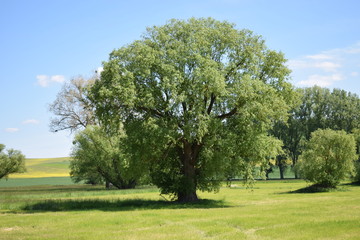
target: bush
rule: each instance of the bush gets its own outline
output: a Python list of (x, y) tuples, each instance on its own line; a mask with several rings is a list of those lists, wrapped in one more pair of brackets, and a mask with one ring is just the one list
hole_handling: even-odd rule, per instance
[(307, 144), (306, 149), (301, 156), (297, 167), (300, 174), (305, 180), (315, 183), (317, 186), (327, 188), (334, 188), (344, 179), (354, 172), (354, 162), (357, 158), (356, 151), (356, 146), (354, 138), (352, 135), (348, 134), (344, 131), (336, 131), (328, 129), (324, 130), (319, 129), (311, 134), (311, 138)]

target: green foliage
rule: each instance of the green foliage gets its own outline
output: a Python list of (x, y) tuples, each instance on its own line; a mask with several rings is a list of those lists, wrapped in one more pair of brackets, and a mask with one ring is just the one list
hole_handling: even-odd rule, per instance
[[(286, 61), (282, 53), (270, 50), (266, 47), (262, 38), (247, 30), (236, 30), (233, 24), (212, 19), (198, 19), (192, 18), (186, 21), (172, 20), (163, 26), (148, 28), (142, 39), (112, 52), (109, 61), (104, 63), (104, 69), (99, 80), (93, 85), (91, 98), (96, 110), (97, 117), (108, 130), (115, 129), (122, 123), (126, 134), (126, 141), (132, 156), (151, 166), (152, 181), (166, 194), (172, 194), (181, 201), (197, 200), (196, 189), (207, 191), (219, 190), (219, 180), (224, 179), (227, 168), (239, 169), (248, 180), (252, 178), (252, 167), (263, 161), (264, 157), (270, 157), (279, 144), (267, 136), (267, 132), (276, 120), (286, 121), (287, 113), (294, 101), (294, 95), (291, 84), (287, 82), (290, 71), (285, 65)], [(266, 148), (269, 144), (276, 147)]]
[(5, 145), (1, 144), (0, 145), (0, 179), (4, 178), (8, 178), (8, 175), (14, 173), (21, 173), (26, 171), (25, 164), (25, 156), (18, 150), (11, 149), (7, 150), (7, 153), (4, 152), (5, 148)]
[(356, 153), (357, 153), (359, 158), (357, 160), (355, 163), (355, 173), (353, 177), (354, 182), (360, 183), (360, 129), (354, 129), (352, 132), (355, 139), (356, 145)]
[(94, 184), (101, 182), (106, 181), (118, 188), (133, 188), (143, 174), (143, 166), (133, 161), (124, 153), (124, 146), (122, 142), (123, 137), (121, 133), (115, 134), (114, 133), (110, 135), (97, 126), (88, 126), (87, 128), (76, 135), (74, 142), (74, 147), (72, 153), (73, 160), (70, 162), (71, 176), (75, 181), (79, 181), (84, 180)]
[(311, 134), (311, 138), (307, 144), (306, 149), (301, 155), (297, 166), (300, 173), (303, 178), (318, 185), (318, 186), (332, 188), (337, 186), (340, 182), (353, 173), (354, 167), (354, 161), (357, 158), (354, 137), (344, 131), (337, 131), (329, 129), (323, 130), (319, 129)]
[(318, 129), (324, 129), (329, 128), (335, 130), (345, 130), (348, 134), (354, 129), (360, 126), (360, 100), (357, 95), (343, 90), (335, 89), (331, 92), (329, 89), (316, 86), (297, 90), (297, 92), (300, 97), (300, 103), (290, 111), (290, 116), (287, 122), (277, 122), (271, 133), (284, 142), (284, 148), (293, 161), (294, 166), (304, 148), (304, 144), (310, 137), (312, 132)]

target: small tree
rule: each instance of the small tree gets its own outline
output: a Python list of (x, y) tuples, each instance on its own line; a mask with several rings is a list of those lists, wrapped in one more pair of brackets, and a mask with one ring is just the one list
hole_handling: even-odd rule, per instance
[(0, 179), (5, 178), (7, 178), (9, 174), (16, 173), (20, 173), (25, 172), (26, 168), (25, 167), (25, 157), (20, 151), (12, 149), (7, 150), (7, 153), (3, 152), (5, 148), (5, 145), (1, 144), (0, 145)]
[(111, 184), (119, 189), (134, 188), (137, 182), (143, 174), (143, 165), (137, 163), (129, 159), (129, 158), (125, 151), (125, 147), (122, 141), (123, 137), (121, 133), (122, 132), (109, 134), (98, 126), (88, 126), (86, 129), (78, 133), (75, 137), (72, 155), (73, 159), (70, 164), (71, 171), (70, 174), (73, 180), (77, 181), (82, 180), (90, 181), (93, 180), (96, 182), (100, 181), (104, 181)]
[(329, 188), (334, 188), (351, 173), (354, 171), (354, 161), (357, 157), (354, 137), (344, 131), (338, 131), (327, 129), (324, 130), (320, 129), (312, 133), (309, 142), (308, 142), (305, 150), (300, 157), (298, 168), (300, 175), (306, 180), (314, 183), (320, 187)]

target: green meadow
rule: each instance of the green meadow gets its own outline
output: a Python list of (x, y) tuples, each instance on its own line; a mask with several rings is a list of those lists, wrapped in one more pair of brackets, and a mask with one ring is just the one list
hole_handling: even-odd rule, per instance
[[(0, 239), (129, 239), (340, 239), (360, 239), (360, 186), (343, 184), (335, 191), (315, 193), (300, 191), (309, 185), (301, 180), (281, 180), (257, 181), (252, 189), (245, 188), (241, 182), (232, 182), (231, 187), (223, 186), (218, 193), (200, 193), (201, 202), (189, 204), (181, 204), (168, 201), (168, 196), (161, 196), (158, 189), (152, 186), (143, 186), (130, 190), (105, 190), (103, 186), (91, 186), (72, 183), (68, 175), (68, 158), (54, 159), (27, 160), (28, 173), (26, 178), (12, 175), (9, 180), (0, 180)], [(274, 178), (278, 177), (278, 172), (274, 171), (270, 176)], [(291, 171), (287, 171), (286, 177), (291, 177)]]
[(144, 187), (131, 190), (104, 190), (101, 186), (69, 185), (12, 187), (0, 188), (0, 239), (186, 239), (360, 239), (360, 186), (348, 185), (341, 185), (339, 190), (320, 193), (296, 193), (296, 190), (304, 188), (308, 185), (300, 180), (289, 180), (285, 181), (258, 181), (253, 189), (247, 189), (239, 182), (234, 182), (230, 188), (224, 186), (219, 193), (200, 193), (201, 201), (193, 204), (180, 204), (167, 201), (165, 196), (160, 196), (158, 190), (153, 187)]

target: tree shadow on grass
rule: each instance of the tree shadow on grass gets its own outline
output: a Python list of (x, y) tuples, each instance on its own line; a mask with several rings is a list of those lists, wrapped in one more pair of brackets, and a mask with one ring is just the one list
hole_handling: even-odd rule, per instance
[(225, 208), (229, 207), (223, 201), (211, 200), (203, 199), (196, 202), (190, 203), (183, 203), (160, 200), (145, 200), (139, 199), (117, 200), (103, 200), (99, 199), (91, 200), (48, 200), (41, 202), (36, 203), (28, 204), (21, 209), (22, 210), (30, 212), (46, 212), (69, 211), (85, 211), (90, 210), (113, 211), (128, 211), (137, 210), (160, 209), (200, 209), (221, 208)]
[(353, 186), (360, 186), (360, 181), (356, 182), (352, 182), (344, 184), (342, 185)]
[(318, 193), (330, 192), (339, 191), (344, 191), (346, 190), (342, 187), (341, 186), (337, 187), (325, 187), (321, 185), (315, 184), (313, 185), (312, 185), (302, 188), (292, 191), (290, 191), (282, 193), (283, 194), (301, 194)]

